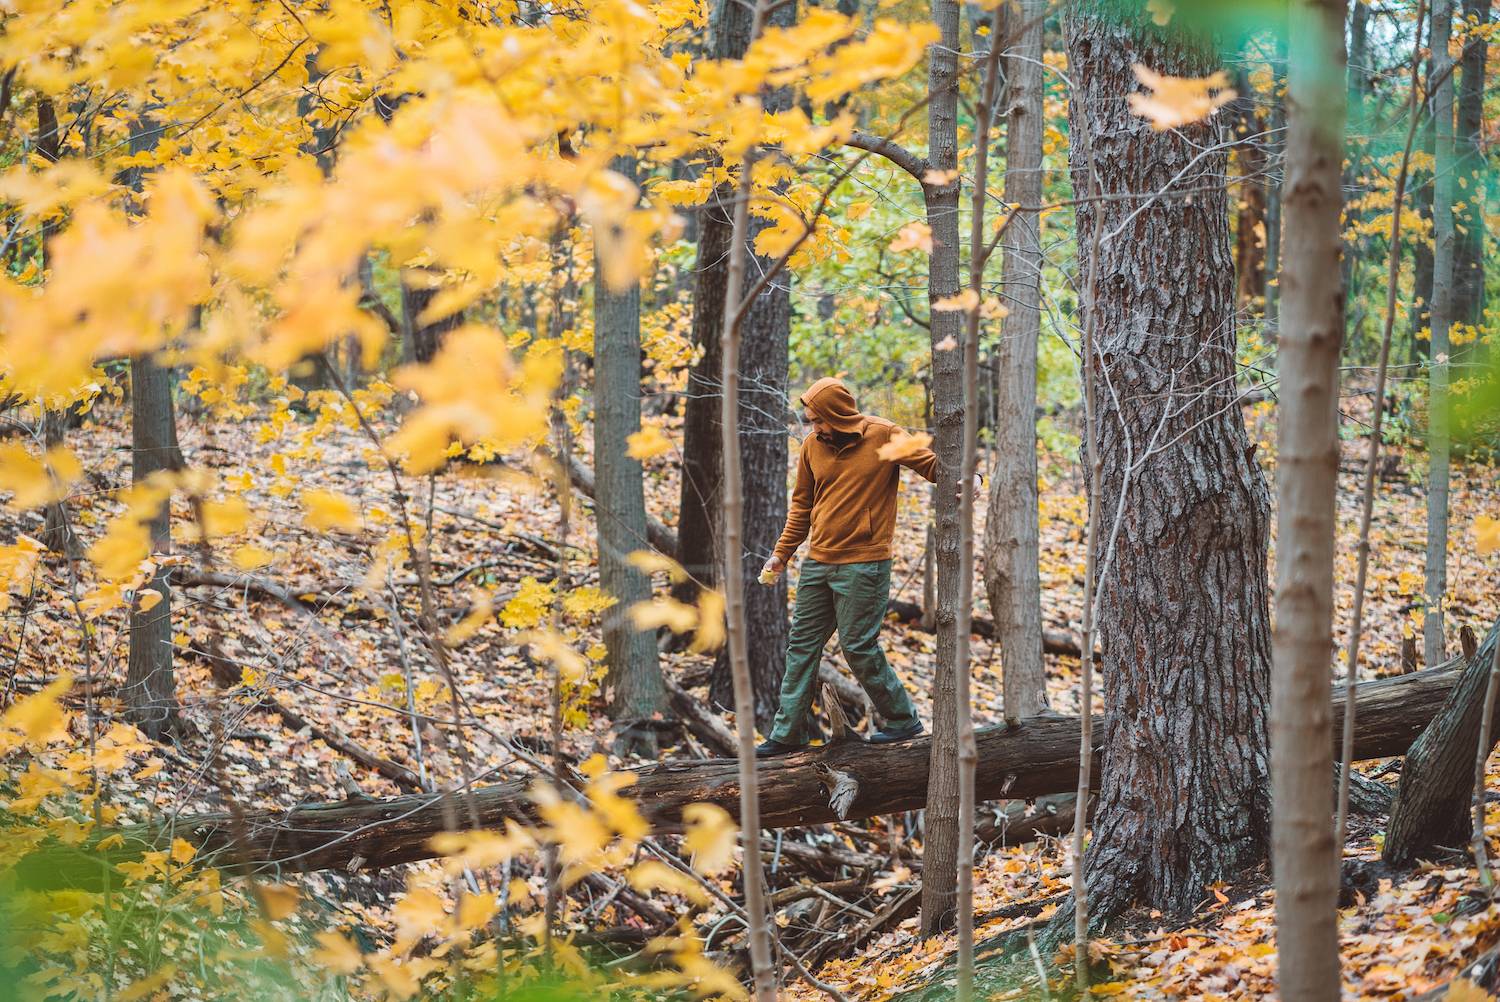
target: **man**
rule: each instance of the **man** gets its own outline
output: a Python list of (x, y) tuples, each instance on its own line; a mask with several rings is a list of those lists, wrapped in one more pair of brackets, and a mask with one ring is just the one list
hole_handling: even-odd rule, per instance
[(885, 723), (869, 740), (884, 744), (911, 739), (924, 732), (909, 696), (881, 650), (878, 637), (888, 606), (900, 465), (935, 483), (939, 458), (926, 447), (889, 449), (892, 460), (881, 457), (881, 449), (904, 432), (887, 419), (860, 413), (849, 390), (837, 378), (821, 378), (799, 398), (813, 433), (803, 440), (797, 478), (784, 531), (760, 578), (770, 584), (781, 573), (804, 539), (810, 538), (809, 554), (800, 573), (778, 711), (769, 738), (757, 748), (757, 757), (785, 755), (808, 745), (807, 726), (822, 650), (836, 629), (848, 663)]

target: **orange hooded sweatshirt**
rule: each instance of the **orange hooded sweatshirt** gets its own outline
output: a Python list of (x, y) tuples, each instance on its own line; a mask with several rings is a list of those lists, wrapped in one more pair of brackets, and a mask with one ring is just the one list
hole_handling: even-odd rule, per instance
[(860, 413), (849, 390), (837, 378), (823, 378), (814, 383), (799, 400), (838, 432), (855, 437), (841, 444), (827, 442), (809, 434), (801, 445), (797, 477), (785, 527), (773, 554), (786, 564), (805, 538), (810, 539), (809, 558), (823, 563), (838, 564), (891, 559), (900, 465), (910, 468), (929, 481), (936, 481), (939, 460), (929, 448), (915, 448), (894, 461), (880, 458), (878, 451), (903, 430), (885, 418)]

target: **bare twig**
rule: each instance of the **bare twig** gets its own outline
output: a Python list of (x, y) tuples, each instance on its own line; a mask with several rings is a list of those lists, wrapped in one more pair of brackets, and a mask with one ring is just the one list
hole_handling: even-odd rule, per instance
[[(1422, 55), (1421, 37), (1418, 32), (1411, 61), (1411, 81), (1408, 102), (1410, 123), (1395, 183), (1389, 241), (1386, 310), (1377, 370), (1374, 405), (1362, 494), (1361, 516), (1357, 548), (1357, 566), (1349, 644), (1347, 650), (1345, 687), (1347, 708), (1343, 724), (1335, 832), (1335, 846), (1343, 846), (1347, 826), (1355, 721), (1355, 706), (1352, 699), (1358, 677), (1358, 656), (1362, 635), (1364, 598), (1370, 550), (1370, 532), (1381, 442), (1381, 429), (1385, 406), (1385, 389), (1396, 308), (1397, 288), (1400, 270), (1402, 213), (1415, 137), (1421, 116), (1417, 113)], [(1422, 24), (1425, 0), (1419, 0), (1417, 24)]]

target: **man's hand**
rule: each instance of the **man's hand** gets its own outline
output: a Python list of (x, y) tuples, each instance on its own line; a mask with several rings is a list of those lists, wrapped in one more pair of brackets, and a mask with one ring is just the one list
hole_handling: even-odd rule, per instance
[[(983, 500), (983, 478), (976, 472), (973, 479), (973, 495), (976, 505)], [(961, 488), (955, 491), (955, 500), (961, 502)]]
[(785, 569), (785, 563), (774, 555), (765, 564), (759, 576), (760, 584), (771, 586)]

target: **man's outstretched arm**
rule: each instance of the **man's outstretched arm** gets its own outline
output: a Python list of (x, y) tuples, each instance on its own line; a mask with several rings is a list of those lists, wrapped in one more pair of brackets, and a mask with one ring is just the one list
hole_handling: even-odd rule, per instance
[[(895, 461), (900, 465), (911, 469), (930, 482), (936, 483), (939, 466), (938, 456), (929, 448), (923, 447)], [(976, 500), (982, 499), (983, 478), (976, 473), (974, 477), (974, 488)]]
[(936, 483), (939, 467), (938, 456), (929, 448), (924, 446), (896, 460), (897, 464), (911, 469), (929, 482)]
[(800, 454), (796, 482), (791, 498), (785, 526), (766, 568), (776, 572), (782, 570), (808, 535), (814, 491), (814, 477), (804, 449)]

